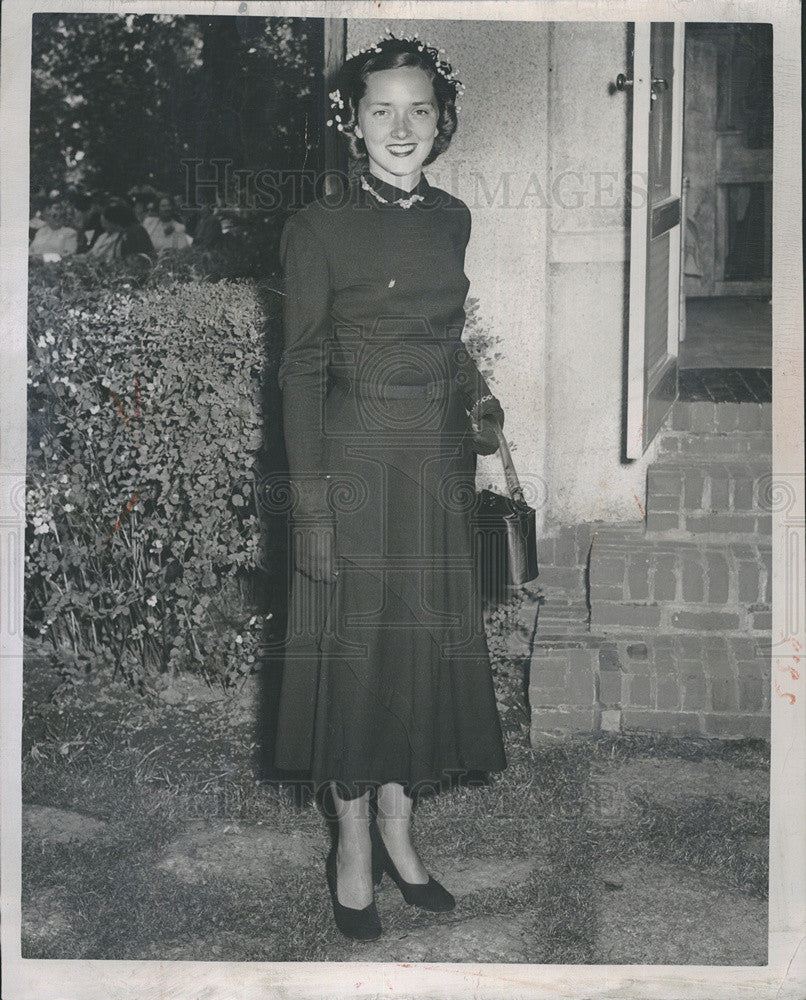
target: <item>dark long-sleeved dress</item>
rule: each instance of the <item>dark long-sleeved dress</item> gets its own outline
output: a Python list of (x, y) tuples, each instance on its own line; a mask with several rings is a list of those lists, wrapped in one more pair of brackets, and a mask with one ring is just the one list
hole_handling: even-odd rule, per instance
[(381, 202), (354, 180), (346, 191), (311, 203), (289, 219), (282, 235), (281, 256), (285, 278), (285, 348), (277, 376), (283, 393), (284, 430), (293, 495), (292, 546), (305, 544), (306, 534), (324, 523), (335, 524), (338, 576), (335, 583), (317, 582), (293, 571), (275, 757), (278, 767), (309, 772), (315, 783), (336, 779), (355, 795), (367, 783), (399, 782), (411, 789), (444, 781), (451, 773), (503, 770), (506, 762), (475, 576), (470, 512), (475, 496), (476, 455), (471, 445), (469, 409), (481, 399), (476, 412), (504, 414), (461, 341), (469, 283), (463, 269), (471, 216), (465, 203), (421, 179), (408, 208), (394, 201), (408, 194), (367, 173), (363, 178), (387, 203)]

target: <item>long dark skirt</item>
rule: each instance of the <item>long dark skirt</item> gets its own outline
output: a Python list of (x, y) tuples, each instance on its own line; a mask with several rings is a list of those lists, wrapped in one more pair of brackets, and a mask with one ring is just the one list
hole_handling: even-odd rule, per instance
[(455, 386), (427, 396), (384, 399), (365, 397), (337, 382), (327, 396), (324, 419), (327, 460), (336, 515), (337, 581), (330, 585), (293, 572), (279, 712), (275, 762), (279, 768), (308, 772), (316, 785), (333, 779), (354, 790), (362, 783), (400, 782), (408, 787), (434, 786), (460, 773), (501, 771), (506, 762), (476, 579), (470, 513), (475, 495), (475, 454), (468, 445), (469, 419)]

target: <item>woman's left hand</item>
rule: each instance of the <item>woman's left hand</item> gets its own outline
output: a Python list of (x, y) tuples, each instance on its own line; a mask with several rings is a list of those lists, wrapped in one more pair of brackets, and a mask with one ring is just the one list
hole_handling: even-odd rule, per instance
[(489, 415), (481, 417), (477, 424), (471, 421), (471, 432), (470, 441), (472, 449), (477, 453), (483, 455), (495, 454), (499, 447), (499, 440), (495, 428), (496, 418)]

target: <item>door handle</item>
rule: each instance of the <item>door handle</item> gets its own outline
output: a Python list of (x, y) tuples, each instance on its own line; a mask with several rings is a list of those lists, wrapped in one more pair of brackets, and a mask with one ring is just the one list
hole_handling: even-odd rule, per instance
[[(668, 89), (668, 81), (663, 78), (653, 78), (651, 84), (651, 100), (657, 99), (658, 93)], [(634, 81), (622, 73), (617, 76), (615, 85), (617, 90), (622, 92), (633, 86)]]

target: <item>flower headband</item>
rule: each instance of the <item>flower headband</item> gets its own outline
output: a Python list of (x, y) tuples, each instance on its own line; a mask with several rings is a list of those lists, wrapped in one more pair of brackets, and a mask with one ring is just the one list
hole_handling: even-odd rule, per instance
[[(439, 59), (439, 54), (447, 55), (445, 49), (427, 46), (416, 33), (411, 37), (396, 37), (387, 25), (385, 32), (387, 38), (380, 41), (393, 40), (414, 43), (420, 52), (428, 50), (437, 54), (433, 60), (435, 69), (445, 80), (454, 85), (456, 97), (461, 97), (464, 92), (465, 88), (454, 72), (448, 59)], [(378, 42), (357, 50), (348, 54), (347, 59), (352, 59), (370, 52), (382, 53), (383, 49)], [(344, 108), (344, 102), (339, 90), (337, 89), (328, 94), (331, 101), (332, 111), (339, 112)], [(340, 131), (345, 130), (340, 113), (336, 113), (326, 122), (327, 126), (335, 126)], [(456, 111), (460, 110), (460, 105), (455, 104)]]

